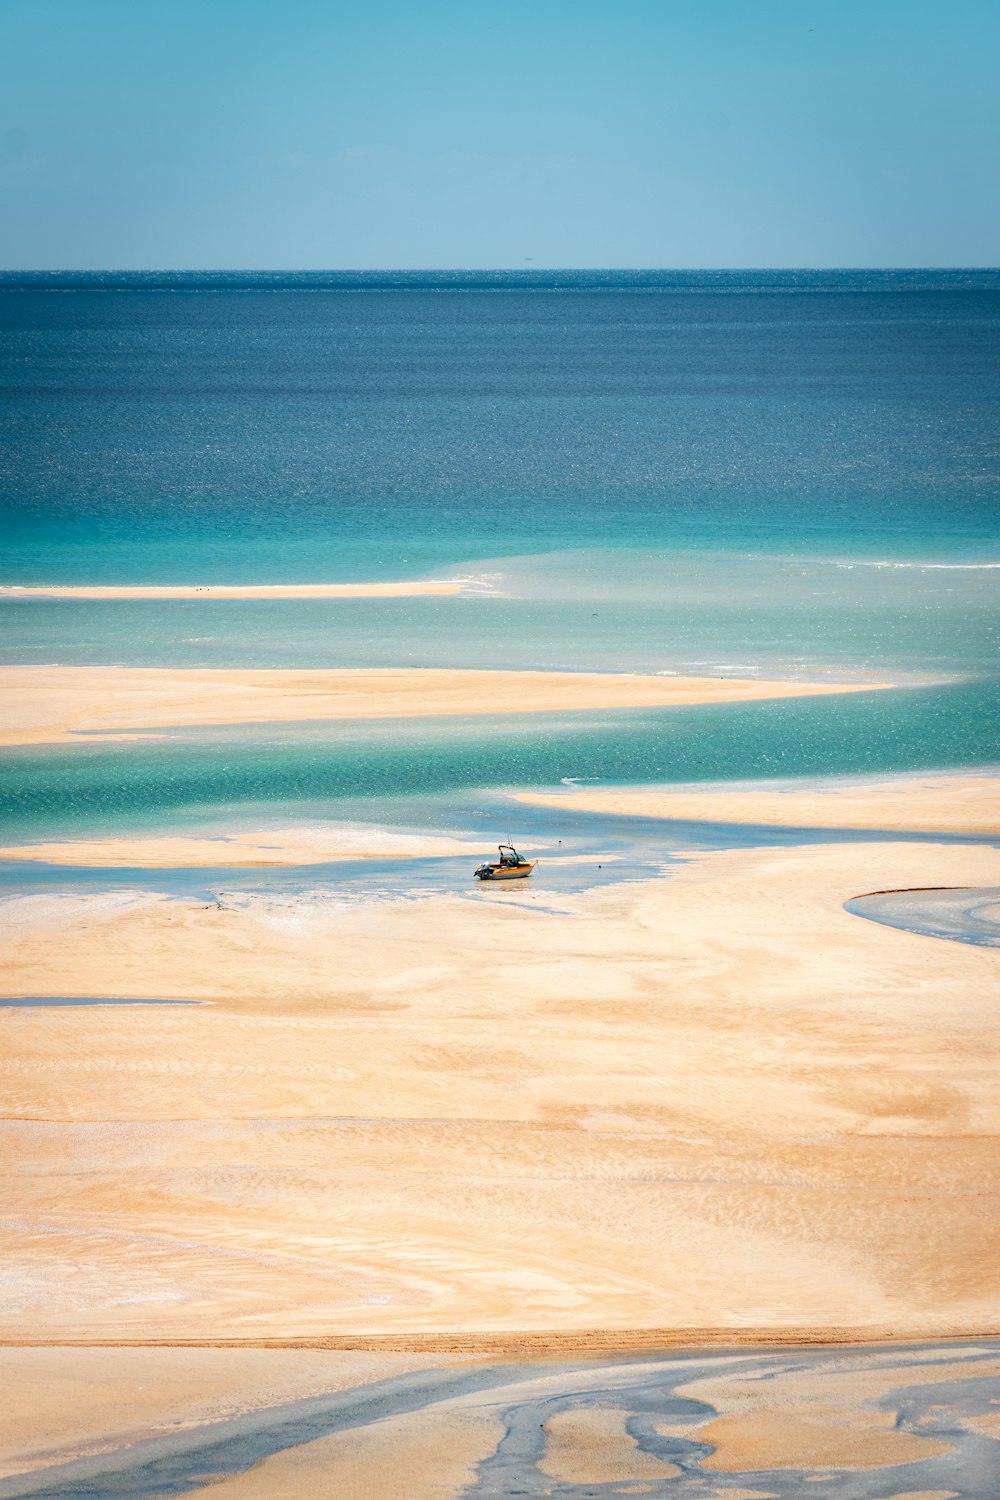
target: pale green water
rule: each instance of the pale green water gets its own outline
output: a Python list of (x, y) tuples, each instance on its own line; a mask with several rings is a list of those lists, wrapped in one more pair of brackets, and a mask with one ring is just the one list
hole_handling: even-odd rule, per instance
[(115, 663), (139, 665), (552, 667), (556, 669), (805, 674), (979, 674), (992, 672), (998, 659), (1000, 568), (774, 558), (718, 553), (607, 549), (479, 560), (442, 576), (470, 578), (468, 597), (287, 601), (0, 601), (2, 659), (12, 662)]

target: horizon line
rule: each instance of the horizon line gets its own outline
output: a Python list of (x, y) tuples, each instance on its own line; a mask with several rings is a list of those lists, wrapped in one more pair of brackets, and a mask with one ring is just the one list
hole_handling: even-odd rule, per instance
[(202, 266), (122, 266), (118, 265), (38, 267), (17, 266), (0, 268), (0, 276), (159, 274), (163, 275), (264, 274), (304, 275), (393, 275), (546, 274), (663, 274), (706, 275), (745, 273), (762, 274), (845, 273), (892, 273), (1000, 272), (1000, 264), (966, 264), (798, 265), (792, 264), (692, 266), (666, 265), (597, 265), (521, 265), (427, 266), (274, 266), (251, 267), (236, 265)]

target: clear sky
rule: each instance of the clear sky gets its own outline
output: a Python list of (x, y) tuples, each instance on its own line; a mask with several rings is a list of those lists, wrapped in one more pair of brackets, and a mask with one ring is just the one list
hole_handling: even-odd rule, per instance
[(338, 0), (0, 0), (0, 266), (7, 268), (271, 268), (971, 266), (1000, 265), (1000, 4), (993, 0)]

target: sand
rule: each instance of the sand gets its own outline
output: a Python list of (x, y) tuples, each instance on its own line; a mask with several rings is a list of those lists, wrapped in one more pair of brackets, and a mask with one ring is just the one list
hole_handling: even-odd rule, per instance
[[(58, 1348), (0, 1349), (0, 1379), (5, 1395), (0, 1407), (0, 1478), (117, 1449), (154, 1436), (170, 1434), (328, 1392), (351, 1389), (433, 1365), (421, 1356), (269, 1350), (110, 1349), (97, 1347), (85, 1350)], [(448, 1365), (447, 1357), (433, 1364)]]
[(648, 818), (819, 828), (1000, 834), (1000, 779), (994, 774), (957, 774), (897, 778), (887, 781), (816, 786), (811, 783), (750, 783), (740, 786), (641, 787), (617, 790), (593, 789), (551, 793), (517, 793), (517, 800), (534, 805)]
[(641, 1450), (625, 1428), (630, 1409), (601, 1406), (595, 1409), (573, 1409), (557, 1412), (544, 1423), (545, 1449), (538, 1466), (543, 1473), (563, 1484), (580, 1485), (618, 1484), (634, 1480), (661, 1480), (678, 1476), (683, 1472), (674, 1464), (657, 1459)]
[(197, 1500), (315, 1500), (436, 1500), (456, 1500), (475, 1479), (474, 1465), (494, 1451), (505, 1430), (495, 1411), (478, 1411), (456, 1404), (428, 1414), (422, 1411), (326, 1437), (280, 1452), (253, 1469), (189, 1493)]
[(0, 599), (152, 600), (320, 599), (449, 596), (480, 586), (475, 580), (459, 578), (446, 580), (390, 581), (359, 583), (211, 585), (154, 585), (138, 586), (116, 585), (92, 586), (59, 585), (41, 586), (0, 586)]
[(114, 739), (126, 733), (195, 726), (449, 715), (485, 715), (672, 706), (749, 701), (869, 690), (879, 684), (666, 677), (656, 675), (427, 669), (170, 669), (118, 667), (0, 666), (0, 744), (21, 745)]
[[(702, 1463), (707, 1470), (736, 1473), (809, 1467), (860, 1470), (920, 1462), (952, 1451), (951, 1442), (904, 1429), (898, 1422), (898, 1405), (890, 1396), (904, 1385), (908, 1394), (922, 1385), (937, 1388), (969, 1380), (973, 1367), (960, 1357), (953, 1362), (930, 1360), (921, 1368), (918, 1356), (910, 1369), (901, 1372), (897, 1361), (861, 1363), (849, 1355), (807, 1368), (777, 1371), (765, 1382), (736, 1370), (678, 1386), (678, 1394), (713, 1406), (719, 1415), (689, 1431), (691, 1436), (715, 1449)], [(1000, 1359), (982, 1359), (973, 1366), (977, 1380), (1000, 1380)]]
[[(343, 1500), (433, 1500), (465, 1493), (470, 1484), (497, 1495), (539, 1492), (558, 1485), (614, 1485), (616, 1493), (661, 1494), (664, 1481), (685, 1477), (712, 1500), (765, 1500), (804, 1495), (804, 1484), (855, 1474), (850, 1493), (873, 1500), (888, 1495), (886, 1468), (905, 1462), (907, 1490), (892, 1489), (893, 1498), (955, 1495), (941, 1485), (985, 1464), (975, 1418), (1000, 1369), (997, 1346), (938, 1349), (925, 1346), (816, 1353), (808, 1351), (561, 1361), (546, 1359), (507, 1364), (300, 1351), (192, 1349), (21, 1349), (0, 1351), (0, 1372), (11, 1395), (0, 1420), (0, 1474), (24, 1476), (3, 1492), (30, 1493), (61, 1481), (66, 1493), (102, 1472), (121, 1476), (94, 1487), (145, 1493), (184, 1476), (197, 1497), (230, 1496), (245, 1500), (300, 1500), (335, 1494)], [(156, 1475), (140, 1468), (155, 1457)], [(725, 1474), (725, 1490), (711, 1482)]]
[(4, 905), (2, 990), (8, 995), (174, 996), (215, 1002), (203, 1007), (0, 1010), (0, 1162), (6, 1174), (2, 1332), (7, 1339), (384, 1339), (473, 1349), (483, 1336), (542, 1349), (556, 1334), (578, 1344), (702, 1329), (727, 1337), (938, 1336), (1000, 1327), (997, 952), (896, 931), (849, 915), (842, 903), (862, 889), (998, 883), (1000, 855), (985, 847), (899, 841), (724, 852), (692, 858), (672, 878), (599, 889), (546, 911), (544, 887), (338, 909), (310, 902), (279, 915), (262, 899), (224, 910), (185, 900), (46, 895)]
[(296, 866), (340, 861), (468, 856), (482, 857), (482, 844), (439, 835), (407, 835), (374, 826), (331, 824), (246, 831), (208, 837), (184, 836), (116, 837), (1, 846), (0, 860), (25, 860), (85, 867), (167, 868), (214, 867)]
[(797, 1420), (784, 1415), (757, 1415), (753, 1418), (721, 1417), (697, 1429), (697, 1438), (713, 1447), (715, 1452), (703, 1462), (706, 1469), (739, 1473), (820, 1466), (852, 1470), (881, 1468), (924, 1461), (952, 1451), (949, 1442), (902, 1431), (879, 1430), (872, 1424)]

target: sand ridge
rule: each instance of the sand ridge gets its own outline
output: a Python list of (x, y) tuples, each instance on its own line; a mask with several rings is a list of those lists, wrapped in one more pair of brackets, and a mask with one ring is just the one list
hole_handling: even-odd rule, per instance
[(478, 580), (461, 578), (443, 580), (383, 581), (356, 583), (171, 585), (8, 585), (0, 586), (0, 599), (149, 600), (327, 599), (450, 596), (484, 587)]
[(0, 860), (33, 861), (82, 867), (160, 868), (293, 866), (355, 860), (428, 858), (482, 855), (482, 844), (441, 835), (405, 834), (374, 826), (328, 823), (281, 828), (237, 831), (214, 836), (180, 835), (69, 840), (0, 846)]
[(956, 773), (943, 775), (913, 776), (866, 782), (844, 781), (834, 786), (818, 787), (811, 782), (756, 782), (737, 786), (727, 785), (576, 789), (557, 792), (518, 792), (515, 800), (533, 805), (653, 819), (838, 829), (1000, 834), (1000, 777), (995, 773)]
[(21, 745), (80, 742), (180, 727), (450, 715), (498, 715), (602, 709), (648, 708), (751, 701), (875, 690), (883, 684), (674, 677), (636, 674), (425, 668), (387, 669), (280, 669), (0, 666), (0, 744)]

